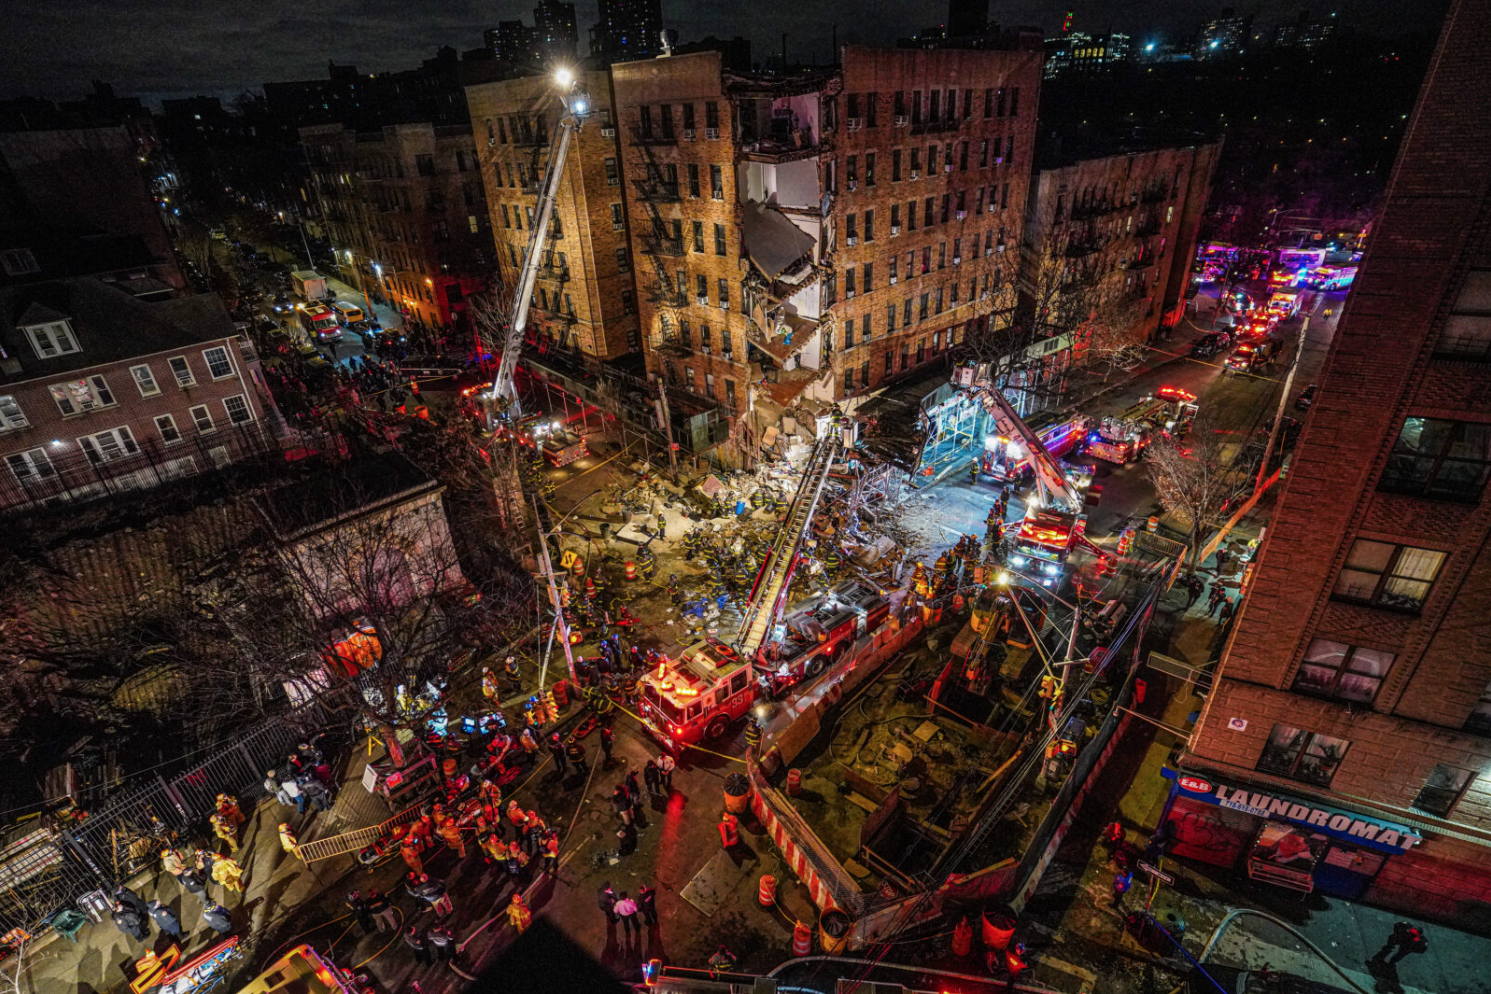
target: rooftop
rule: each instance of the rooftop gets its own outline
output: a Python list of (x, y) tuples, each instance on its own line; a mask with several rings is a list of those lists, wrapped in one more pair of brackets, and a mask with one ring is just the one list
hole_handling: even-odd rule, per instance
[[(93, 278), (78, 278), (0, 288), (0, 383), (12, 383), (88, 369), (144, 355), (234, 337), (234, 325), (217, 295), (207, 294), (156, 301), (142, 300), (117, 287)], [(67, 320), (79, 350), (42, 359), (21, 327), (29, 324)]]
[(256, 504), (275, 535), (282, 540), (293, 540), (349, 515), (364, 513), (380, 505), (437, 489), (440, 485), (400, 453), (390, 451), (334, 465), (334, 472), (325, 472), (302, 478), (256, 498)]

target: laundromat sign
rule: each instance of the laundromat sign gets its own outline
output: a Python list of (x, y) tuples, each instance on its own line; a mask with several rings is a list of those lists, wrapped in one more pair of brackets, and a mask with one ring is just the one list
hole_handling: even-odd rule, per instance
[(1406, 852), (1423, 841), (1422, 836), (1409, 827), (1305, 801), (1286, 795), (1268, 793), (1245, 787), (1229, 785), (1212, 778), (1180, 773), (1166, 769), (1163, 774), (1176, 781), (1180, 793), (1191, 798), (1260, 817), (1290, 822), (1311, 828), (1321, 834), (1395, 854)]

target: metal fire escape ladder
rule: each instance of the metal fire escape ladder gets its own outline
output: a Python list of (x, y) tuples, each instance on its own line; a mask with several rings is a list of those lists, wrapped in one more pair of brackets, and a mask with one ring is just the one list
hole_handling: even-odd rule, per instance
[(666, 223), (657, 206), (657, 199), (665, 184), (662, 171), (653, 154), (650, 146), (641, 135), (639, 126), (632, 126), (633, 146), (638, 149), (643, 165), (640, 176), (632, 181), (638, 192), (637, 199), (647, 212), (650, 229), (649, 235), (643, 239), (643, 251), (651, 261), (653, 279), (649, 295), (652, 302), (663, 314), (661, 333), (663, 342), (671, 344), (677, 339), (679, 326), (677, 308), (685, 302), (679, 299), (677, 290), (663, 262), (661, 249), (669, 239)]
[(840, 446), (839, 434), (835, 431), (817, 442), (805, 469), (797, 492), (773, 544), (744, 612), (737, 648), (743, 658), (752, 658), (765, 640), (780, 614), (818, 503)]
[(527, 322), (537, 274), (548, 237), (559, 185), (572, 137), (584, 121), (580, 115), (566, 113), (561, 119), (555, 147), (550, 157), (538, 195), (537, 208), (517, 286), (514, 293), (513, 309), (499, 367), (493, 382), (494, 397), (507, 399), (514, 414), (521, 413), (514, 379)]

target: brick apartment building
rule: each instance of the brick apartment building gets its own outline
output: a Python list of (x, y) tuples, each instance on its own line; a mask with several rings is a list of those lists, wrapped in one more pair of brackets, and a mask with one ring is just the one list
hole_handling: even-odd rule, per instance
[[(529, 321), (532, 336), (581, 353), (590, 360), (611, 360), (639, 349), (636, 295), (628, 240), (620, 148), (611, 108), (608, 72), (582, 72), (577, 79), (597, 109), (571, 141), (558, 194), (550, 236), (538, 275)], [(478, 140), (481, 174), (503, 284), (516, 287), (531, 234), (539, 189), (563, 109), (553, 81), (547, 74), (471, 85), (466, 92)]]
[[(1037, 172), (1027, 207), (1020, 267), (1026, 322), (1039, 335), (1065, 336), (1060, 350), (1045, 353), (1046, 373), (1083, 357), (1088, 348), (1107, 349), (1146, 341), (1162, 323), (1173, 324), (1180, 318), (1202, 213), (1209, 199), (1221, 142), (1098, 156), (1061, 156), (1057, 151), (1038, 150)], [(1048, 391), (1032, 381), (1032, 370), (1019, 370), (1012, 378), (1012, 387)]]
[(1389, 186), (1383, 211), (1331, 347), (1325, 371), (1210, 696), (1183, 760), (1169, 815), (1182, 858), (1244, 868), (1256, 878), (1453, 918), (1483, 907), (1491, 900), (1491, 503), (1486, 494), (1491, 445), (1491, 80), (1483, 56), (1491, 40), (1491, 0), (1456, 0), (1450, 10)]
[(79, 278), (0, 288), (0, 461), (0, 511), (33, 504), (87, 499), (106, 493), (147, 488), (173, 478), (188, 476), (274, 450), (276, 432), (283, 430), (252, 348), (239, 336), (217, 296), (209, 294), (147, 302), (93, 278)]
[(880, 50), (847, 46), (840, 68), (761, 77), (724, 73), (717, 51), (615, 65), (612, 70), (640, 308), (649, 371), (687, 395), (721, 406), (732, 418), (736, 450), (747, 450), (790, 409), (813, 416), (944, 360), (970, 322), (1009, 320), (1013, 307), (998, 313), (992, 305), (1006, 248), (1020, 237), (1027, 192), (1040, 72), (1039, 53), (1030, 51)]
[(299, 132), (312, 180), (302, 192), (332, 242), (340, 266), (348, 267), (348, 281), (374, 299), (387, 301), (418, 326), (430, 329), (457, 327), (457, 343), (469, 343), (469, 328), (462, 319), (466, 297), (482, 288), (492, 261), (492, 241), (476, 145), (469, 125), (391, 124), (374, 131), (360, 132), (339, 124), (310, 125)]

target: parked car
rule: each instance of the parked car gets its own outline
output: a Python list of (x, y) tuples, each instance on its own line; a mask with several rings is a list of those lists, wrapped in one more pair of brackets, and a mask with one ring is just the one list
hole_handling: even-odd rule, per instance
[(1314, 398), (1318, 389), (1318, 384), (1312, 382), (1303, 390), (1296, 400), (1294, 405), (1298, 411), (1307, 411), (1312, 407)]

